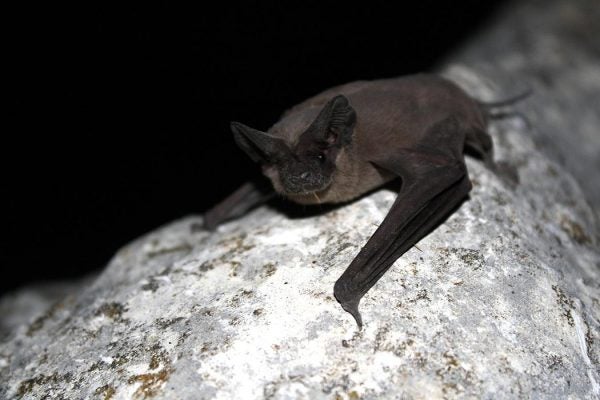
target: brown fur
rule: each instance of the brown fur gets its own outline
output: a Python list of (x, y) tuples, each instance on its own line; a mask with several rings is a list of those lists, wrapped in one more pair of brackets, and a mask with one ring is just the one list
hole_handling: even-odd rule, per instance
[[(415, 147), (428, 129), (452, 115), (456, 117), (461, 128), (459, 132), (468, 136), (471, 141), (478, 141), (479, 133), (485, 131), (485, 117), (475, 102), (463, 91), (451, 82), (433, 75), (422, 74), (383, 80), (354, 82), (329, 89), (297, 105), (285, 112), (280, 120), (267, 132), (282, 139), (291, 147), (296, 144), (301, 134), (308, 128), (324, 105), (336, 95), (343, 94), (357, 112), (357, 123), (353, 133), (352, 144), (343, 148), (339, 153), (336, 162), (336, 171), (328, 187), (313, 194), (286, 194), (275, 168), (265, 169), (265, 175), (270, 178), (277, 192), (300, 204), (331, 203), (344, 202), (355, 198), (393, 179), (394, 175), (375, 167), (371, 162), (374, 154)], [(458, 150), (454, 157), (462, 158), (462, 148)]]

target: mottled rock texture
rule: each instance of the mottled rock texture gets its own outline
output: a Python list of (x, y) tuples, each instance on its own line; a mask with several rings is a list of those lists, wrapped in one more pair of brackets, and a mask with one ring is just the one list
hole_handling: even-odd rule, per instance
[(149, 234), (121, 249), (103, 273), (86, 289), (53, 305), (48, 311), (19, 328), (0, 348), (0, 398), (184, 398), (274, 398), (278, 399), (433, 398), (461, 396), (498, 399), (525, 396), (552, 398), (592, 398), (598, 393), (600, 349), (599, 259), (593, 217), (574, 180), (536, 151), (522, 121), (517, 118), (494, 125), (492, 131), (498, 145), (498, 158), (517, 168), (522, 182), (513, 189), (475, 160), (467, 160), (474, 186), (470, 199), (443, 225), (406, 254), (365, 297), (361, 306), (366, 325), (361, 332), (332, 297), (332, 285), (391, 206), (395, 193), (383, 190), (345, 207), (311, 218), (290, 218), (274, 209), (262, 208), (240, 220), (223, 226), (215, 233), (190, 233), (190, 225), (200, 219), (189, 217)]
[(460, 51), (453, 54), (450, 61), (469, 65), (493, 90), (487, 100), (518, 93), (529, 87), (534, 91), (531, 100), (520, 106), (532, 127), (528, 134), (535, 140), (536, 148), (567, 169), (578, 181), (597, 215), (600, 215), (600, 124), (600, 36), (600, 6), (597, 0), (552, 1), (534, 0), (513, 3), (478, 35), (473, 36), (468, 44)]
[[(242, 219), (222, 226), (216, 233), (191, 232), (190, 226), (202, 217), (188, 217), (159, 229), (122, 248), (104, 271), (91, 282), (23, 324), (13, 323), (0, 347), (0, 399), (117, 399), (316, 399), (559, 398), (592, 399), (600, 397), (600, 259), (597, 221), (577, 182), (556, 162), (539, 153), (537, 140), (548, 131), (535, 110), (548, 99), (537, 96), (516, 107), (529, 121), (519, 116), (493, 122), (490, 130), (497, 147), (496, 157), (517, 170), (521, 183), (513, 187), (471, 158), (466, 161), (474, 186), (469, 199), (446, 222), (400, 259), (363, 299), (361, 309), (365, 325), (359, 332), (352, 318), (341, 309), (332, 294), (333, 284), (385, 216), (396, 194), (384, 189), (349, 205), (314, 216), (293, 218), (274, 207), (262, 207)], [(499, 98), (495, 76), (470, 65), (454, 63), (444, 72), (478, 98)], [(549, 115), (558, 120), (570, 120), (573, 106), (556, 107)]]

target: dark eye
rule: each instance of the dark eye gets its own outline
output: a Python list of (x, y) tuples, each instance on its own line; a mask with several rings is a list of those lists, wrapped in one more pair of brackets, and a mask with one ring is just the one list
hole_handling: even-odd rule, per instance
[(315, 158), (320, 162), (324, 162), (325, 160), (325, 155), (321, 153), (320, 153), (315, 156)]

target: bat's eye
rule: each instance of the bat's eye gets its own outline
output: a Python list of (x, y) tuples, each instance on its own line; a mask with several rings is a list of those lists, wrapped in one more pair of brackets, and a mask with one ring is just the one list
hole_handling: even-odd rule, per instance
[(322, 163), (323, 162), (325, 161), (325, 155), (321, 153), (319, 155), (318, 153), (315, 157), (318, 161)]

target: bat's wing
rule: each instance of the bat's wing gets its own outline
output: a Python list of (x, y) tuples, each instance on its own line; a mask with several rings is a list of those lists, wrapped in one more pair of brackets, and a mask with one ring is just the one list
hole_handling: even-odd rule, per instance
[(228, 220), (241, 216), (251, 209), (265, 202), (274, 196), (274, 192), (268, 183), (261, 180), (247, 182), (230, 195), (211, 209), (205, 213), (202, 229), (213, 230), (220, 224)]
[[(458, 148), (452, 140), (461, 140), (462, 135), (452, 135), (457, 124), (449, 122), (435, 125), (422, 144), (409, 149), (403, 149), (391, 155), (373, 155), (372, 162), (376, 165), (397, 174), (402, 180), (402, 186), (397, 198), (382, 223), (336, 283), (334, 289), (335, 296), (345, 310), (353, 315), (358, 325), (362, 328), (362, 321), (358, 308), (360, 300), (401, 255), (442, 222), (453, 209), (457, 207), (470, 191), (471, 186), (461, 153), (462, 143)], [(458, 152), (450, 150), (459, 148)]]

